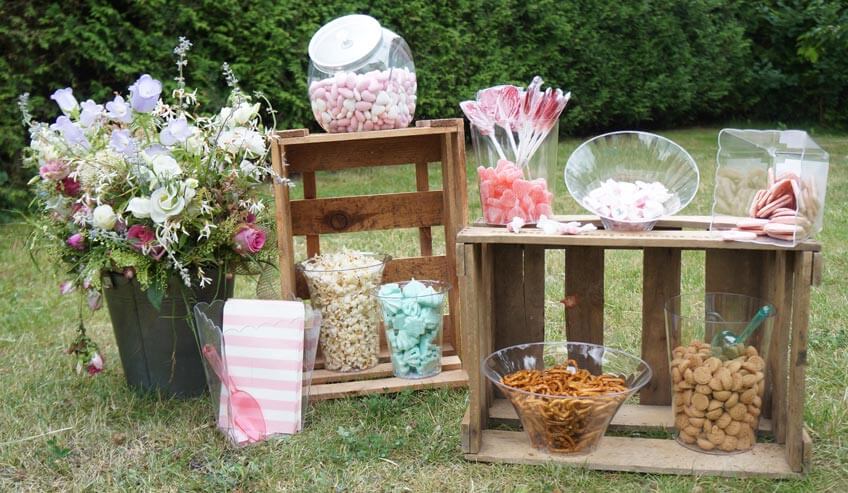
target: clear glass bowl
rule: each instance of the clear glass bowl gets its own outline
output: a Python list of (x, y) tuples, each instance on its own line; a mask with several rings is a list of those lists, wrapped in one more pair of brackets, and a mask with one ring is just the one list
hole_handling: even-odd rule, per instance
[[(566, 186), (574, 199), (583, 207), (600, 217), (606, 230), (627, 231), (650, 231), (658, 218), (675, 214), (688, 205), (696, 194), (699, 184), (699, 172), (697, 164), (687, 151), (673, 141), (655, 134), (635, 131), (623, 131), (604, 134), (593, 138), (581, 144), (569, 157), (564, 173)], [(608, 179), (626, 182), (660, 182), (673, 196), (663, 203), (663, 214), (655, 218), (643, 220), (619, 220), (592, 208), (586, 201), (586, 197)]]
[(358, 256), (370, 258), (373, 262), (361, 266), (328, 270), (321, 268), (317, 257), (299, 263), (295, 266), (304, 275), (309, 290), (312, 306), (321, 313), (322, 318), (319, 342), (326, 370), (345, 372), (365, 370), (377, 366), (379, 358), (379, 310), (374, 293), (381, 283), (383, 270), (390, 257), (386, 255), (356, 252)]
[[(380, 304), (387, 341), (390, 352), (394, 375), (399, 378), (418, 379), (433, 376), (441, 372), (442, 348), (441, 344), (445, 309), (449, 285), (441, 281), (414, 280), (397, 283), (384, 284), (377, 295)], [(413, 282), (422, 285), (427, 292), (413, 294), (404, 289)], [(397, 289), (385, 289), (389, 287)]]
[(766, 365), (774, 319), (774, 310), (745, 342), (729, 349), (732, 354), (722, 353), (715, 354), (711, 349), (711, 342), (715, 334), (728, 331), (738, 336), (758, 311), (767, 301), (739, 294), (723, 293), (695, 293), (681, 295), (667, 300), (665, 307), (667, 336), (672, 386), (673, 408), (675, 419), (675, 438), (683, 446), (696, 451), (714, 454), (729, 454), (747, 451), (755, 445), (764, 390), (767, 384)]
[[(639, 358), (622, 351), (588, 343), (548, 342), (512, 346), (494, 352), (483, 361), (482, 368), (485, 375), (511, 402), (533, 447), (547, 452), (576, 454), (589, 453), (597, 447), (611, 420), (623, 402), (651, 380), (652, 372), (648, 364)], [(587, 369), (592, 375), (609, 374), (622, 378), (628, 387), (626, 391), (586, 397), (565, 397), (524, 391), (502, 384), (502, 377), (520, 370), (541, 370), (565, 363), (573, 359), (579, 369)]]

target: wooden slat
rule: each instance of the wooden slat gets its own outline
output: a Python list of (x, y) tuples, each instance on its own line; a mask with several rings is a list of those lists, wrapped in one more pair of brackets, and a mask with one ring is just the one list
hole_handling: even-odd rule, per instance
[(822, 283), (822, 279), (824, 264), (824, 258), (822, 252), (814, 252), (812, 260), (812, 278), (811, 282), (812, 286), (818, 286)]
[[(391, 377), (393, 375), (392, 364), (390, 361), (385, 361), (370, 369), (357, 372), (342, 373), (323, 369), (313, 371), (312, 382), (313, 385), (344, 382), (356, 380), (364, 380)], [(461, 368), (461, 362), (458, 356), (442, 356), (442, 371), (449, 371)]]
[(494, 350), (518, 344), (537, 342), (544, 342), (544, 250), (537, 247), (524, 247), (516, 245), (496, 245), (494, 249), (494, 263), (498, 272), (494, 279), (495, 338), (494, 336)]
[(787, 368), (788, 364), (789, 332), (792, 314), (793, 255), (783, 251), (775, 251), (771, 256), (771, 264), (767, 272), (767, 280), (766, 284), (769, 288), (768, 300), (776, 307), (777, 311), (773, 325), (771, 338), (767, 360), (767, 392), (763, 399), (763, 415), (771, 417), (774, 422), (774, 434), (776, 443), (785, 443), (786, 400), (788, 380)]
[[(735, 227), (739, 218), (718, 219), (713, 223), (711, 216), (696, 216), (668, 216), (658, 219), (654, 229), (658, 230), (665, 229), (680, 229), (709, 230), (712, 225), (716, 227), (726, 228)], [(600, 228), (603, 227), (601, 219), (596, 215), (584, 214), (569, 214), (567, 215), (554, 215), (552, 219), (562, 222), (570, 222), (574, 221), (584, 223), (590, 223)], [(481, 218), (474, 222), (474, 226), (487, 226), (488, 224)]]
[[(446, 128), (453, 129), (453, 133), (441, 136), (440, 157), (442, 161), (443, 197), (445, 244), (449, 277), (448, 281), (453, 287), (458, 285), (456, 265), (456, 256), (452, 254), (456, 249), (456, 234), (467, 225), (467, 189), (465, 155), (464, 120), (460, 119), (430, 121), (429, 125), (433, 125), (439, 128)], [(454, 329), (454, 334), (461, 334), (462, 328), (462, 323), (459, 316), (462, 302), (457, 288), (448, 292), (450, 311)], [(454, 336), (454, 342), (460, 355), (462, 355), (462, 338)]]
[(722, 240), (720, 232), (708, 231), (678, 231), (618, 232), (601, 230), (575, 235), (548, 235), (540, 230), (533, 228), (522, 229), (520, 234), (507, 232), (505, 228), (499, 227), (472, 226), (462, 230), (457, 237), (457, 241), (470, 244), (476, 243), (485, 244), (522, 244), (543, 245), (549, 248), (566, 248), (572, 246), (597, 246), (606, 248), (635, 249), (655, 247), (694, 249), (765, 250), (819, 251), (821, 247), (820, 243), (810, 240), (800, 243), (794, 247), (782, 247), (777, 245), (745, 242), (734, 242)]
[(668, 345), (666, 334), (664, 305), (666, 301), (680, 294), (681, 278), (681, 253), (680, 249), (660, 248), (646, 248), (643, 253), (642, 330), (641, 350), (642, 358), (649, 365), (653, 372), (652, 379), (640, 392), (640, 403), (652, 405), (671, 405), (671, 386), (668, 353)]
[[(294, 249), (292, 231), (292, 222), (289, 192), (289, 188), (284, 181), (288, 176), (288, 168), (286, 164), (285, 147), (279, 143), (280, 139), (275, 136), (272, 140), (272, 167), (276, 176), (274, 180), (275, 206), (275, 212), (277, 228), (277, 240), (279, 256), (280, 284), (280, 294), (283, 299), (290, 299), (295, 292)], [(301, 134), (306, 135), (307, 131), (303, 130)]]
[[(429, 191), (428, 162), (419, 162), (415, 164), (416, 170), (416, 190), (420, 192)], [(420, 254), (423, 256), (429, 256), (433, 254), (432, 231), (430, 227), (421, 227), (419, 230), (419, 240)]]
[(428, 192), (416, 192), (301, 200), (291, 201), (292, 227), (295, 235), (308, 235), (377, 230), (438, 225), (443, 222), (443, 199), (441, 190)]
[(807, 345), (811, 286), (812, 278), (812, 254), (808, 252), (796, 252), (794, 263), (794, 276), (789, 371), (789, 379), (787, 395), (786, 440), (786, 458), (793, 471), (802, 471), (804, 464), (803, 429), (803, 421), (805, 394), (807, 355)]
[(424, 161), (431, 162), (440, 160), (439, 147), (442, 136), (450, 132), (440, 129), (434, 133), (429, 129), (409, 129), (416, 132), (412, 135), (402, 135), (388, 139), (373, 135), (377, 132), (364, 132), (345, 135), (349, 137), (337, 145), (328, 145), (325, 134), (312, 135), (302, 139), (288, 139), (283, 142), (290, 157), (290, 173), (324, 170), (339, 170), (363, 167), (408, 164)]
[(457, 369), (442, 372), (432, 377), (414, 380), (394, 377), (378, 379), (353, 381), (313, 385), (310, 392), (310, 400), (323, 400), (359, 396), (375, 394), (399, 392), (405, 390), (416, 390), (432, 388), (457, 387), (464, 387), (468, 382), (468, 375), (464, 369)]
[(465, 457), (470, 460), (483, 462), (548, 465), (553, 464), (569, 464), (590, 469), (650, 473), (740, 477), (797, 478), (801, 476), (791, 470), (784, 459), (784, 447), (777, 444), (757, 444), (750, 452), (727, 455), (711, 455), (690, 450), (669, 439), (634, 438), (606, 436), (602, 439), (597, 449), (591, 453), (581, 455), (551, 454), (532, 448), (526, 434), (520, 431), (484, 430), (479, 452), (475, 454), (466, 453)]
[[(315, 172), (304, 172), (302, 176), (304, 199), (313, 199), (317, 198), (317, 186)], [(306, 235), (307, 257), (310, 258), (320, 254), (320, 243), (318, 235)]]
[[(278, 132), (278, 134), (282, 134), (284, 145), (296, 144), (347, 143), (353, 141), (359, 141), (382, 140), (386, 139), (395, 140), (402, 137), (417, 136), (441, 135), (455, 133), (457, 129), (452, 126), (445, 126), (429, 125), (398, 129), (349, 133), (325, 133), (309, 134), (308, 130), (302, 129)], [(300, 137), (296, 134), (286, 136), (286, 132), (301, 132)]]
[[(388, 262), (384, 270), (383, 279), (383, 283), (407, 281), (414, 277), (419, 280), (434, 280), (446, 282), (451, 278), (447, 265), (447, 261), (445, 256), (432, 256), (430, 257), (413, 257), (393, 259)], [(456, 286), (451, 286), (452, 290)]]
[(603, 345), (604, 336), (604, 250), (600, 248), (578, 247), (571, 247), (566, 249), (565, 256), (565, 298), (572, 301), (567, 306), (565, 312), (567, 340), (571, 342), (584, 342)]
[(461, 316), (463, 347), (461, 355), (465, 363), (465, 368), (468, 373), (470, 413), (467, 435), (461, 442), (466, 445), (464, 452), (475, 452), (479, 449), (482, 430), (487, 427), (487, 413), (489, 398), (489, 386), (481, 370), (481, 361), (492, 351), (493, 341), (492, 299), (493, 273), (491, 262), (492, 255), (487, 245), (457, 245), (458, 255), (463, 254), (464, 275), (458, 279), (462, 295)]
[[(670, 406), (663, 406), (628, 404), (623, 404), (613, 418), (610, 424), (610, 430), (617, 431), (656, 431), (669, 432), (673, 431), (675, 426), (673, 413)], [(492, 422), (515, 426), (520, 424), (514, 408), (506, 398), (494, 399), (489, 411), (489, 418)], [(772, 427), (772, 420), (760, 419), (759, 426), (759, 431), (764, 434), (770, 434)]]

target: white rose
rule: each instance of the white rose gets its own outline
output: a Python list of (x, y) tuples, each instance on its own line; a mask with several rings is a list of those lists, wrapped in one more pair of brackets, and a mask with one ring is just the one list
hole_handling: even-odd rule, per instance
[(110, 205), (103, 204), (96, 207), (93, 212), (92, 221), (95, 227), (106, 230), (111, 230), (116, 225), (117, 217)]
[(223, 107), (220, 112), (218, 118), (219, 124), (225, 125), (227, 127), (233, 127), (235, 123), (232, 117), (233, 109), (229, 107)]
[(265, 151), (265, 141), (263, 136), (258, 132), (250, 130), (244, 127), (238, 127), (230, 131), (222, 132), (219, 138), (218, 146), (230, 153), (236, 154), (244, 150), (254, 155), (262, 155)]
[(258, 156), (265, 153), (265, 142), (264, 138), (260, 133), (253, 131), (248, 131), (245, 137), (245, 145), (248, 151), (253, 154)]
[(260, 104), (258, 103), (251, 105), (246, 102), (242, 102), (233, 112), (232, 116), (236, 124), (240, 125), (244, 125), (255, 117), (259, 110)]
[(172, 178), (181, 174), (182, 173), (182, 169), (174, 158), (166, 154), (159, 154), (151, 158), (151, 161), (154, 173), (159, 180), (162, 181)]
[(164, 223), (167, 218), (180, 214), (185, 207), (187, 201), (185, 197), (185, 191), (179, 186), (169, 185), (171, 186), (162, 187), (156, 190), (151, 194), (150, 201), (150, 218), (155, 222), (159, 224)]
[(190, 202), (196, 195), (196, 190), (199, 185), (198, 180), (193, 178), (189, 178), (184, 181), (183, 185), (184, 191), (184, 196), (187, 202)]
[(134, 217), (139, 218), (149, 218), (151, 211), (151, 202), (149, 197), (143, 197), (139, 198), (134, 198), (130, 199), (129, 203), (126, 210), (132, 213)]

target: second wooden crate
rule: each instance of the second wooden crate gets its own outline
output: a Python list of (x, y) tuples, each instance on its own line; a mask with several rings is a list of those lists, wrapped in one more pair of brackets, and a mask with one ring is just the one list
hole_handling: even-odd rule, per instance
[[(306, 252), (300, 252), (300, 259), (321, 253), (321, 235), (417, 227), (420, 256), (392, 259), (385, 267), (383, 282), (397, 282), (412, 278), (441, 280), (457, 287), (455, 251), (455, 235), (466, 225), (467, 203), (463, 120), (458, 119), (417, 122), (416, 128), (343, 134), (311, 134), (305, 129), (278, 132), (272, 142), (272, 163), (275, 173), (284, 178), (297, 174), (302, 177), (303, 200), (292, 200), (287, 185), (275, 183), (275, 195), (281, 290), (284, 297), (293, 294), (304, 299), (310, 298), (305, 281), (295, 270), (295, 236), (305, 236)], [(449, 291), (449, 312), (444, 322), (442, 373), (433, 377), (417, 380), (394, 379), (387, 350), (381, 351), (380, 362), (375, 368), (358, 372), (342, 373), (325, 370), (319, 357), (313, 377), (311, 396), (316, 400), (410, 389), (467, 385), (467, 372), (462, 368), (458, 289)], [(370, 194), (342, 197), (320, 198), (316, 172), (405, 164), (415, 164), (416, 191), (406, 193)], [(443, 190), (430, 190), (427, 165), (432, 162), (441, 162)], [(433, 255), (433, 226), (444, 226), (446, 255)], [(381, 333), (381, 347), (385, 348), (385, 336)]]

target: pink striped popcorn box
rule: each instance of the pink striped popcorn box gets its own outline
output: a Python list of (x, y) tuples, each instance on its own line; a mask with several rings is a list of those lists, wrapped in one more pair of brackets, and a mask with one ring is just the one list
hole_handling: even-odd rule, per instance
[[(197, 307), (198, 325), (210, 390), (217, 409), (218, 427), (237, 447), (278, 435), (288, 435), (296, 433), (302, 429), (317, 344), (320, 316), (301, 302), (293, 301), (230, 299), (223, 307), (211, 305)], [(220, 366), (216, 371), (206, 351), (214, 352), (210, 347), (217, 349), (220, 359)]]

